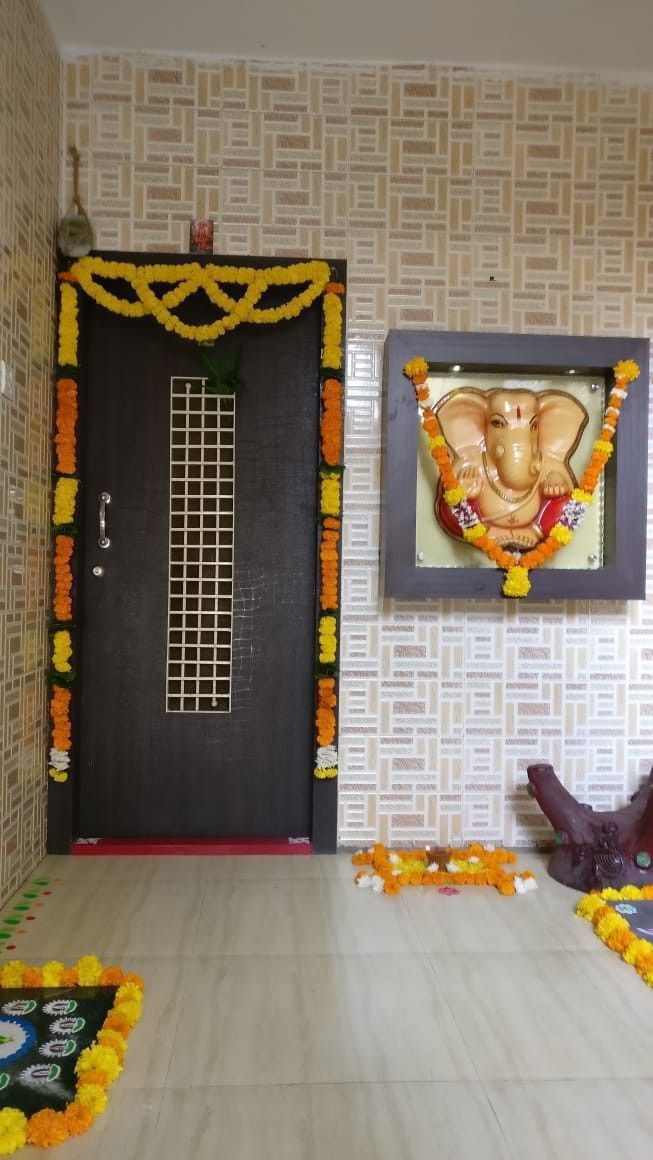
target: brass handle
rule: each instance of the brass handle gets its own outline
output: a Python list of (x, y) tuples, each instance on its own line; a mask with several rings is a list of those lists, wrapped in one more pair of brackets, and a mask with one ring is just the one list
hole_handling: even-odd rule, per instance
[(98, 546), (103, 549), (109, 548), (111, 541), (106, 534), (106, 507), (111, 501), (111, 497), (109, 493), (102, 491), (99, 496), (99, 533)]

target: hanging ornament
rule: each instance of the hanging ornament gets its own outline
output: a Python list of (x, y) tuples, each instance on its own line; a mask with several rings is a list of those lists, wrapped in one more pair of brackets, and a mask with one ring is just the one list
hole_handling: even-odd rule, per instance
[(79, 172), (80, 154), (75, 146), (71, 145), (68, 150), (73, 160), (73, 197), (71, 207), (67, 215), (61, 219), (58, 234), (58, 245), (61, 252), (64, 256), (74, 258), (82, 257), (88, 254), (92, 248), (92, 230), (90, 221), (82, 205), (79, 195)]

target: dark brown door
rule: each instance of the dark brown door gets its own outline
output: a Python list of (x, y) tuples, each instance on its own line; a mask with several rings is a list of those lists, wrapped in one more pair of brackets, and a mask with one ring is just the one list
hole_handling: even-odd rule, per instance
[[(194, 553), (171, 548), (171, 378), (189, 381), (189, 409), (202, 405), (197, 378), (204, 373), (197, 348), (170, 335), (152, 321), (123, 319), (89, 302), (85, 307), (83, 354), (86, 374), (83, 554), (83, 627), (81, 653), (80, 769), (77, 830), (81, 837), (310, 836), (316, 544), (317, 447), (319, 399), (320, 304), (293, 321), (266, 327), (244, 327), (218, 341), (214, 354), (222, 362), (240, 349), (243, 386), (235, 404), (232, 640), (230, 690), (223, 666), (217, 677), (210, 664), (210, 631), (219, 640), (215, 589), (205, 598), (191, 566)], [(177, 554), (187, 566), (183, 682), (175, 650), (179, 637), (169, 640), (170, 561)], [(106, 507), (107, 549), (99, 548), (99, 495), (105, 491), (111, 498)], [(185, 549), (199, 547), (192, 498)], [(213, 704), (194, 697), (213, 680)], [(212, 459), (213, 429), (205, 437), (202, 457)], [(230, 712), (217, 711), (230, 691)], [(203, 440), (195, 425), (189, 438)]]

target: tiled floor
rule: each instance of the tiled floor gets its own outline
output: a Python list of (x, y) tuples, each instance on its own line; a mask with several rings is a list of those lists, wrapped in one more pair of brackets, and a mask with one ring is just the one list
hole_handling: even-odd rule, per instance
[(536, 855), (522, 860), (538, 871), (539, 892), (506, 900), (493, 891), (468, 889), (455, 898), (409, 888), (392, 900), (355, 889), (349, 857), (47, 859), (39, 869), (58, 881), (18, 946), (27, 962), (91, 953), (143, 973), (147, 986), (143, 1020), (133, 1034), (126, 1069), (112, 1091), (108, 1111), (85, 1138), (65, 1144), (61, 1160), (404, 1160), (608, 1160), (649, 1154), (653, 1137), (653, 995), (632, 971), (601, 945), (589, 926), (572, 915), (576, 896), (549, 879)]

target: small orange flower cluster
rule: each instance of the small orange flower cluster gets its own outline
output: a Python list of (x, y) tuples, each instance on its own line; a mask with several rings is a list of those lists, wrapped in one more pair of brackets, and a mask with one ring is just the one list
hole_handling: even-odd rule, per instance
[[(475, 843), (462, 850), (447, 849), (441, 850), (404, 850), (390, 851), (379, 842), (369, 851), (355, 854), (352, 859), (353, 865), (373, 867), (373, 873), (383, 879), (385, 894), (397, 894), (403, 886), (438, 886), (465, 885), (494, 886), (503, 896), (516, 894), (515, 874), (508, 872), (502, 867), (516, 863), (516, 854), (502, 849), (487, 851), (480, 845)], [(464, 868), (460, 870), (442, 870), (438, 867), (454, 862), (466, 866), (471, 862), (479, 867), (477, 871)], [(529, 870), (518, 875), (523, 880), (535, 877)], [(365, 876), (366, 871), (361, 871), (356, 881)], [(429, 870), (428, 866), (436, 864), (439, 869)]]
[[(579, 485), (582, 489), (591, 493), (595, 490), (604, 468), (610, 457), (609, 452), (595, 447), (593, 451), (588, 465), (583, 475)], [(612, 426), (616, 428), (625, 392), (628, 387), (628, 379), (624, 377), (616, 377), (615, 386), (609, 397), (606, 412), (612, 414), (613, 418)], [(614, 432), (604, 426), (598, 440), (611, 445)]]
[(52, 747), (60, 751), (68, 751), (71, 747), (71, 734), (70, 707), (72, 695), (70, 689), (57, 685), (53, 685), (50, 703), (50, 715), (52, 722)]
[(59, 474), (74, 475), (76, 468), (76, 426), (78, 414), (77, 387), (75, 380), (68, 378), (62, 378), (57, 381), (56, 388), (56, 415), (55, 419), (56, 431), (54, 440), (56, 457), (55, 468)]
[(319, 678), (317, 683), (318, 701), (316, 712), (317, 742), (319, 746), (331, 745), (335, 737), (336, 727), (335, 709), (336, 705), (335, 678)]
[(70, 621), (72, 617), (72, 590), (73, 578), (70, 563), (74, 547), (74, 541), (72, 537), (58, 534), (55, 539), (54, 570), (54, 583), (53, 606), (55, 619), (62, 623)]
[(342, 449), (343, 420), (342, 415), (342, 385), (337, 379), (329, 378), (324, 381), (322, 392), (321, 436), (322, 454), (325, 462), (331, 466), (336, 466), (340, 464)]
[(337, 545), (340, 537), (340, 520), (333, 517), (324, 518), (320, 548), (320, 606), (323, 611), (335, 611), (338, 607), (338, 571), (339, 557)]

